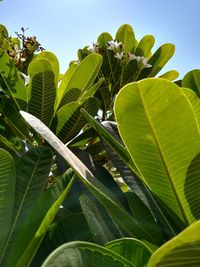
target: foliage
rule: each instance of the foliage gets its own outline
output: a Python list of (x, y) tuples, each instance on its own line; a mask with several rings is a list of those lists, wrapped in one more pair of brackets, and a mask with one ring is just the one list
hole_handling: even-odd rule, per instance
[[(97, 53), (102, 55), (103, 61), (101, 69), (98, 76), (99, 78), (104, 77), (104, 82), (101, 86), (98, 92), (98, 97), (101, 101), (102, 117), (103, 120), (108, 119), (113, 120), (113, 103), (116, 95), (123, 86), (127, 83), (140, 80), (144, 78), (152, 77), (156, 76), (174, 54), (175, 48), (173, 44), (167, 43), (158, 48), (154, 54), (152, 51), (155, 40), (152, 35), (146, 35), (138, 42), (135, 37), (134, 31), (130, 25), (124, 24), (117, 31), (115, 38), (112, 37), (109, 33), (105, 32), (99, 35), (96, 42), (91, 46), (87, 46), (82, 49), (79, 49), (78, 54), (79, 61), (82, 61), (89, 53)], [(176, 79), (179, 75), (177, 71), (173, 70), (161, 75), (167, 79), (172, 80)]]
[[(91, 47), (86, 46), (78, 51), (78, 61), (73, 61), (64, 75), (60, 75), (58, 58), (51, 52), (47, 51), (36, 52), (40, 45), (25, 35), (25, 29), (17, 38), (21, 42), (20, 53), (12, 58), (12, 40), (5, 27), (1, 24), (0, 46), (0, 158), (0, 218), (0, 265), (7, 267), (44, 266), (132, 266), (140, 267), (169, 266), (199, 266), (198, 250), (199, 246), (199, 173), (200, 133), (199, 70), (194, 70), (185, 75), (182, 81), (173, 82), (177, 77), (177, 71), (169, 71), (158, 77), (157, 75), (174, 53), (174, 45), (165, 43), (153, 54), (154, 37), (150, 35), (144, 36), (138, 43), (131, 26), (125, 24), (119, 28), (114, 39), (109, 33), (102, 33)], [(25, 57), (23, 68), (15, 61)], [(26, 49), (32, 50), (31, 56), (25, 53)], [(22, 72), (27, 75), (26, 81), (22, 76)]]

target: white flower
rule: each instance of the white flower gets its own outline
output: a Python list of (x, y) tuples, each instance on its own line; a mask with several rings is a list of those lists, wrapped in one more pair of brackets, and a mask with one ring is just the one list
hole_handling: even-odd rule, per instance
[(123, 57), (124, 53), (122, 52), (117, 52), (115, 56), (117, 59), (121, 60)]
[(134, 54), (128, 53), (128, 60), (130, 61), (136, 59), (138, 58), (134, 55)]
[(94, 43), (86, 49), (88, 50), (88, 51), (92, 53), (93, 52), (99, 52), (98, 42), (97, 42), (95, 43)]
[(142, 68), (148, 68), (153, 66), (147, 63), (148, 62), (148, 58), (143, 57), (145, 56), (139, 57), (141, 56), (136, 56), (135, 58), (137, 61), (140, 67), (140, 68), (144, 69)]
[(107, 42), (108, 46), (108, 49), (113, 50), (117, 50), (122, 47), (122, 42), (119, 42), (119, 43), (115, 40), (110, 40), (112, 41)]
[(144, 68), (148, 68), (153, 66), (147, 63), (148, 61), (148, 59), (144, 57), (141, 57), (140, 63), (142, 64)]

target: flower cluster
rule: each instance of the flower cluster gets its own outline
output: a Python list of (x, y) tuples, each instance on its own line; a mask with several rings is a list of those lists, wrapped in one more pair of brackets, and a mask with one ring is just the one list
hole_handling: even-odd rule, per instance
[(99, 45), (97, 41), (95, 44), (94, 42), (91, 46), (87, 46), (89, 47), (87, 48), (89, 52), (93, 53), (94, 52), (99, 53)]
[[(106, 43), (108, 44), (107, 49), (113, 51), (115, 55), (115, 59), (116, 58), (120, 60), (124, 59), (125, 55), (129, 54), (128, 55), (127, 60), (128, 62), (134, 60), (136, 60), (140, 69), (147, 68), (151, 67), (153, 65), (148, 64), (148, 58), (146, 58), (143, 56), (136, 56), (135, 54), (131, 53), (125, 53), (123, 50), (123, 46), (122, 42), (117, 42), (116, 40), (112, 40)], [(100, 52), (99, 47), (99, 46), (98, 42), (94, 43), (93, 42), (92, 46), (88, 46), (88, 48), (87, 48), (90, 53), (94, 52), (98, 53)]]

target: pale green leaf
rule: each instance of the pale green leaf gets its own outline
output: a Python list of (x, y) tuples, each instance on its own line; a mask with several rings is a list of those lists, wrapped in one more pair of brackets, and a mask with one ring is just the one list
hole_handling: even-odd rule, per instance
[(151, 35), (145, 35), (140, 41), (137, 46), (135, 51), (135, 55), (139, 56), (143, 56), (147, 58), (151, 52), (151, 48), (153, 47), (155, 40), (155, 38)]
[(178, 78), (179, 74), (176, 70), (171, 70), (165, 73), (158, 77), (161, 78), (162, 78), (172, 81)]
[(130, 52), (135, 49), (136, 44), (135, 35), (133, 30), (131, 26), (127, 24), (123, 24), (118, 30), (116, 34), (116, 39), (118, 42), (122, 42), (123, 46), (123, 51), (126, 52)]
[(160, 71), (166, 64), (173, 55), (175, 51), (175, 47), (174, 45), (170, 43), (167, 43), (158, 48), (158, 49), (151, 57), (148, 62), (148, 64), (152, 65), (152, 67), (143, 69), (140, 74), (138, 80), (149, 77), (153, 77), (160, 72)]
[(102, 56), (96, 53), (91, 53), (93, 54), (90, 54), (79, 63), (76, 68), (72, 67), (74, 68), (72, 72), (68, 73), (68, 76), (66, 73), (66, 78), (64, 77), (59, 88), (57, 96), (56, 105), (56, 110), (59, 106), (59, 105), (63, 106), (65, 104), (64, 100), (62, 103), (62, 99), (67, 92), (71, 89), (76, 88), (80, 89), (83, 92), (92, 86), (94, 82), (101, 67), (102, 61)]
[[(120, 134), (134, 161), (152, 192), (160, 199), (164, 209), (167, 207), (167, 211), (182, 228), (182, 223), (187, 225), (195, 221), (200, 215), (198, 208), (200, 201), (200, 195), (196, 193), (195, 188), (197, 185), (192, 177), (197, 170), (187, 172), (190, 165), (200, 151), (200, 136), (194, 112), (190, 103), (180, 87), (169, 81), (162, 79), (147, 79), (137, 83), (133, 83), (126, 86), (119, 93), (115, 103), (115, 114), (119, 129)], [(190, 208), (188, 199), (196, 204), (195, 214)], [(186, 196), (186, 191), (190, 192), (190, 196)]]
[(197, 222), (188, 227), (178, 235), (166, 243), (162, 246), (152, 255), (148, 264), (148, 267), (196, 267), (200, 266), (200, 252), (199, 254), (200, 246), (200, 221)]

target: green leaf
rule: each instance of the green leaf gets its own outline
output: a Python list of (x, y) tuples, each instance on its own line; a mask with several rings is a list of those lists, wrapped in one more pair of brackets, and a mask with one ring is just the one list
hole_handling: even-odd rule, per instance
[[(139, 200), (141, 201), (140, 205), (144, 204), (146, 206), (142, 209), (148, 209), (153, 215), (162, 228), (166, 238), (170, 238), (174, 236), (176, 232), (173, 226), (169, 221), (165, 214), (163, 212), (157, 200), (148, 187), (127, 165), (125, 159), (121, 155), (123, 154), (116, 153), (116, 149), (112, 146), (111, 142), (104, 143), (105, 150), (108, 154), (109, 158), (117, 169), (121, 176), (132, 192), (131, 193), (136, 195), (135, 198), (140, 198), (135, 200), (138, 202)], [(121, 139), (119, 138), (119, 134), (117, 128), (117, 123), (109, 121), (103, 121), (102, 124), (109, 134), (121, 143)], [(142, 214), (139, 207), (138, 209), (138, 213), (141, 214), (141, 219), (143, 219)], [(104, 136), (103, 131), (101, 136)], [(130, 210), (136, 210), (134, 208)], [(129, 191), (126, 195), (129, 194)]]
[(0, 111), (4, 116), (6, 118), (4, 118), (6, 122), (12, 131), (20, 138), (27, 140), (29, 140), (29, 142), (31, 142), (31, 138), (29, 132), (29, 127), (23, 119), (19, 113), (18, 109), (13, 104), (7, 97), (5, 97), (0, 100)]
[(176, 70), (171, 70), (165, 73), (158, 77), (161, 78), (162, 78), (172, 81), (178, 78), (179, 74)]
[(148, 267), (161, 267), (159, 266), (166, 267), (172, 266), (181, 267), (195, 267), (200, 266), (200, 256), (199, 252), (200, 242), (200, 221), (197, 222), (188, 227), (178, 235), (166, 243), (162, 246), (152, 255), (148, 264)]
[(80, 203), (86, 219), (90, 229), (91, 234), (95, 243), (98, 244), (102, 245), (111, 240), (115, 238), (114, 237), (109, 229), (108, 225), (106, 225), (106, 223), (103, 219), (98, 209), (89, 197), (85, 194), (82, 194), (80, 198)]
[[(47, 183), (50, 169), (52, 161), (52, 153), (50, 149), (46, 147), (41, 148), (36, 148), (31, 150), (26, 153), (20, 158), (16, 161), (16, 182), (15, 203), (13, 213), (13, 217), (12, 224), (2, 255), (0, 262), (4, 266), (15, 266), (13, 261), (16, 260), (17, 254), (13, 257), (8, 256), (13, 250), (21, 248), (15, 247), (15, 243), (18, 236), (34, 206), (43, 190), (44, 190)], [(12, 264), (8, 262), (12, 260)]]
[(66, 73), (66, 78), (64, 77), (59, 88), (57, 96), (56, 105), (56, 110), (59, 106), (59, 105), (63, 106), (65, 104), (64, 100), (63, 102), (61, 101), (64, 96), (70, 89), (77, 88), (81, 90), (83, 92), (92, 86), (94, 82), (101, 67), (102, 61), (102, 56), (96, 53), (91, 53), (93, 54), (90, 54), (79, 63), (77, 67), (73, 70), (73, 72), (67, 75)]
[(29, 266), (33, 258), (43, 239), (55, 217), (61, 205), (69, 192), (74, 181), (74, 175), (66, 187), (66, 188), (59, 197), (54, 203), (48, 211), (45, 216), (40, 226), (35, 234), (35, 235), (24, 252), (22, 256), (18, 261), (16, 265), (16, 267), (27, 266)]
[[(77, 212), (67, 215), (65, 214), (64, 217), (57, 219), (56, 220), (50, 227), (33, 260), (31, 264), (31, 266), (41, 266), (44, 261), (51, 252), (58, 247), (63, 244), (67, 242), (79, 240), (80, 241), (85, 241), (92, 240), (92, 239), (88, 225), (84, 216), (82, 212)], [(65, 212), (66, 213), (65, 207), (59, 210)], [(65, 200), (68, 201), (68, 198)]]
[(70, 66), (63, 76), (61, 80), (60, 87), (59, 85), (59, 90), (57, 92), (55, 104), (54, 108), (56, 111), (59, 106), (61, 100), (65, 92), (66, 87), (73, 75), (73, 73), (77, 67), (79, 65), (74, 63), (75, 64), (71, 64)]
[(114, 69), (116, 61), (114, 58), (113, 53), (114, 52), (108, 49), (107, 50), (108, 45), (107, 43), (112, 40), (113, 40), (113, 38), (109, 33), (105, 32), (101, 33), (103, 34), (100, 34), (97, 40), (98, 43), (100, 48), (102, 49), (102, 54), (103, 58), (102, 67), (101, 67), (103, 75), (106, 78), (108, 78), (108, 85), (110, 80), (110, 79), (114, 79)]
[(100, 78), (97, 82), (86, 91), (83, 93), (79, 99), (79, 101), (83, 101), (81, 100), (86, 99), (90, 97), (94, 96), (94, 95), (96, 92), (100, 87), (105, 80), (104, 78)]
[(0, 46), (3, 50), (7, 50), (9, 45), (8, 39), (9, 37), (8, 32), (5, 26), (1, 24), (0, 25)]
[(156, 76), (169, 60), (173, 55), (175, 51), (175, 47), (173, 44), (167, 43), (158, 48), (158, 50), (154, 53), (150, 59), (149, 58), (148, 64), (152, 65), (152, 67), (143, 69), (140, 74), (138, 80), (149, 77), (153, 77)]
[(21, 106), (22, 109), (24, 107), (23, 106), (20, 101), (27, 103), (28, 99), (28, 93), (23, 81), (19, 74), (19, 73), (13, 61), (7, 54), (7, 53), (0, 49), (0, 84), (2, 89), (5, 93), (7, 96), (12, 97), (14, 102), (19, 106)]
[(90, 114), (94, 116), (96, 115), (99, 108), (99, 103), (97, 99), (93, 97), (89, 97), (91, 98), (85, 100), (83, 103), (75, 102), (68, 103), (58, 110), (56, 120), (57, 124), (56, 131), (57, 136), (65, 143), (77, 135), (85, 124), (86, 124), (86, 121), (81, 112), (81, 108), (85, 108)]
[(93, 128), (86, 128), (88, 129), (84, 129), (84, 131), (74, 138), (68, 145), (68, 146), (72, 148), (74, 147), (81, 148), (85, 148), (88, 143), (89, 141), (90, 143), (90, 140), (98, 138), (98, 136), (96, 132)]
[(155, 40), (155, 38), (151, 35), (145, 35), (140, 41), (136, 49), (135, 54), (135, 55), (140, 56), (145, 56), (143, 57), (148, 58), (148, 57), (151, 52), (151, 50), (154, 44)]
[(185, 87), (192, 89), (198, 96), (199, 98), (200, 96), (200, 70), (196, 69), (198, 70), (193, 70), (187, 73), (184, 77), (182, 82), (182, 86)]
[(135, 266), (140, 267), (145, 267), (151, 255), (151, 251), (145, 244), (140, 241), (136, 239), (130, 238), (123, 238), (121, 239), (113, 240), (105, 245), (106, 248), (112, 251), (126, 259), (130, 262)]
[(12, 221), (12, 216), (14, 204), (15, 196), (15, 168), (14, 161), (10, 154), (6, 151), (5, 150), (0, 148), (0, 202), (0, 234), (1, 232), (0, 239), (0, 258), (5, 246), (6, 242), (8, 236)]
[[(58, 180), (55, 184), (43, 192), (39, 195), (35, 204), (29, 215), (26, 219), (26, 223), (23, 224), (15, 240), (15, 245), (10, 252), (7, 264), (10, 266), (15, 266), (16, 263), (20, 258), (27, 248), (30, 243), (34, 238), (41, 224), (51, 207), (65, 190), (68, 184), (69, 180), (73, 177), (74, 173), (70, 170), (63, 175)], [(33, 254), (30, 254), (28, 259), (30, 262), (32, 258), (37, 249), (37, 245), (34, 252), (33, 250)], [(40, 235), (39, 244), (43, 236)], [(25, 264), (20, 266), (29, 266)]]
[(136, 266), (132, 264), (124, 258), (115, 253), (110, 250), (98, 245), (91, 243), (80, 241), (74, 241), (76, 242), (71, 242), (63, 245), (58, 248), (51, 254), (49, 256), (45, 261), (41, 267), (87, 267), (92, 266), (111, 267), (127, 267)]
[[(127, 198), (129, 207), (133, 215), (133, 216), (138, 223), (139, 224), (148, 231), (150, 231), (154, 236), (158, 243), (163, 243), (163, 237), (161, 233), (161, 230), (158, 225), (156, 220), (152, 213), (152, 212), (143, 202), (136, 193), (129, 191), (131, 192), (126, 192), (125, 194)], [(152, 205), (151, 201), (149, 204)]]
[(182, 88), (183, 92), (187, 97), (191, 104), (195, 114), (197, 121), (197, 123), (200, 130), (200, 100), (198, 96), (193, 90), (185, 88)]
[(130, 52), (135, 49), (136, 44), (135, 35), (133, 30), (131, 26), (127, 24), (123, 24), (118, 30), (116, 34), (116, 39), (118, 42), (122, 42), (123, 46), (124, 53), (125, 52)]
[(100, 34), (97, 40), (98, 43), (101, 48), (105, 48), (107, 47), (107, 43), (113, 39), (113, 37), (108, 33), (106, 32), (104, 32)]
[(54, 112), (54, 105), (56, 94), (56, 88), (54, 72), (51, 64), (48, 60), (44, 59), (37, 59), (33, 61), (32, 61), (29, 66), (28, 71), (30, 78), (29, 88), (30, 100), (28, 104), (28, 111), (32, 114), (37, 117), (41, 120), (47, 125), (49, 125), (53, 116)]
[[(187, 170), (191, 162), (200, 151), (200, 138), (195, 116), (193, 109), (182, 89), (173, 83), (163, 79), (147, 79), (137, 83), (133, 83), (126, 86), (121, 90), (117, 97), (115, 104), (115, 114), (119, 129), (120, 134), (130, 153), (135, 163), (147, 184), (154, 194), (160, 199), (164, 209), (167, 205), (167, 210), (172, 217), (181, 226), (183, 221), (187, 225), (195, 221), (196, 219), (189, 206), (185, 193), (186, 187), (190, 186), (193, 188), (194, 184), (186, 184), (186, 179), (192, 178), (193, 172), (188, 175)], [(200, 203), (200, 195), (195, 193), (189, 197), (191, 197), (194, 203)]]
[(52, 52), (48, 51), (43, 51), (41, 52), (37, 55), (36, 59), (45, 59), (49, 61), (51, 65), (54, 72), (55, 81), (56, 89), (57, 87), (57, 86), (59, 78), (60, 73), (59, 72), (59, 62), (57, 58)]
[(43, 123), (33, 116), (21, 110), (21, 114), (28, 123), (40, 134), (42, 134), (43, 137), (66, 161), (74, 170), (82, 182), (92, 193), (107, 211), (112, 217), (118, 225), (120, 227), (126, 231), (131, 236), (135, 236), (153, 243), (155, 238), (149, 232), (145, 232), (145, 230), (133, 220), (133, 218), (128, 214), (126, 210), (122, 208), (120, 204), (115, 195), (114, 195), (97, 180), (90, 171), (70, 150), (49, 130)]

